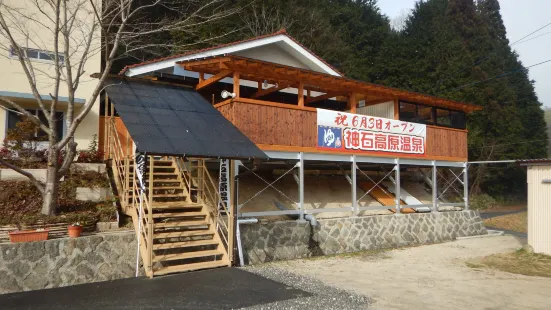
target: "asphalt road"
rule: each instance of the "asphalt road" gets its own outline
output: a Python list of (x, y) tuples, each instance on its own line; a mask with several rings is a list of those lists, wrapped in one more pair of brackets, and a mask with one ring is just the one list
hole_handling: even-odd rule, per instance
[(255, 306), (292, 299), (309, 297), (313, 294), (295, 288), (237, 268), (222, 268), (160, 277), (151, 279), (145, 278), (134, 278), (112, 281), (87, 284), (51, 289), (0, 295), (0, 309), (7, 309), (232, 309)]

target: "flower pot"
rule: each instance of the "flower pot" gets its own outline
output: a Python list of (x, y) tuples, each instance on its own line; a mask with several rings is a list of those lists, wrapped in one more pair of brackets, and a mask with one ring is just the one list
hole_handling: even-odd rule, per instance
[(82, 226), (78, 226), (70, 225), (68, 227), (68, 233), (71, 238), (75, 238), (80, 237), (80, 236), (82, 232)]
[(43, 241), (48, 239), (49, 230), (45, 229), (47, 230), (29, 230), (15, 231), (9, 232), (9, 236), (10, 240), (11, 243), (24, 242)]

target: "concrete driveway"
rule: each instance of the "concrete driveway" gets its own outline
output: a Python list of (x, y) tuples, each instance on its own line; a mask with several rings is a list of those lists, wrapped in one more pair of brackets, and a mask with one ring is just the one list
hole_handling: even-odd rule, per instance
[(458, 240), (453, 242), (352, 255), (348, 257), (337, 256), (328, 258), (308, 259), (280, 263), (276, 265), (291, 272), (302, 273), (336, 287), (372, 297), (374, 309), (530, 309), (551, 309), (551, 278), (533, 277), (486, 269), (476, 269), (467, 266), (466, 262), (471, 258), (506, 252), (514, 251), (522, 246), (522, 240), (512, 236), (484, 237)]

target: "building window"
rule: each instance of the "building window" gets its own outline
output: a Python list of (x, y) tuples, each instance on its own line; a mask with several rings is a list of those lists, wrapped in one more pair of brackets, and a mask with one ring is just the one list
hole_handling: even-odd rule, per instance
[[(50, 51), (41, 50), (21, 47), (21, 49), (26, 57), (30, 59), (43, 61), (44, 62), (49, 62), (53, 63), (55, 59), (55, 53)], [(18, 56), (14, 49), (14, 47), (10, 47), (10, 54), (9, 56), (13, 58), (17, 58)], [(58, 53), (59, 62), (63, 64), (65, 57), (63, 53)]]
[[(56, 134), (58, 140), (62, 138), (64, 134), (64, 112), (56, 112), (55, 117), (57, 121), (56, 126)], [(16, 128), (17, 123), (21, 121), (23, 117), (21, 114), (14, 112), (10, 110), (8, 113), (8, 120), (7, 129)], [(43, 124), (47, 124), (46, 118), (44, 114), (41, 110), (26, 110), (36, 116), (37, 115)], [(48, 139), (47, 134), (41, 130), (37, 130), (35, 134), (38, 139), (44, 141)]]
[(439, 126), (444, 127), (448, 127), (460, 129), (466, 129), (466, 116), (464, 112), (456, 111), (419, 104), (406, 102), (400, 102), (399, 109), (399, 116), (400, 120), (405, 121)]

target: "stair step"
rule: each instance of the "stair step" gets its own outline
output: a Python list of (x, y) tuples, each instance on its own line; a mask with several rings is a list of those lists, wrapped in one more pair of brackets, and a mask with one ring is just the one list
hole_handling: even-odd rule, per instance
[(170, 190), (174, 189), (178, 190), (182, 190), (184, 189), (180, 186), (156, 186), (155, 185), (154, 190)]
[(172, 198), (181, 197), (183, 198), (187, 196), (182, 193), (170, 194), (155, 194), (154, 192), (153, 197), (156, 198)]
[[(153, 190), (155, 191), (166, 190), (182, 190), (184, 189), (180, 186), (155, 186)], [(127, 191), (131, 192), (134, 190), (130, 189)]]
[(179, 201), (176, 201), (172, 202), (153, 202), (152, 207), (154, 209), (172, 209), (170, 208), (179, 209), (191, 209), (202, 208), (203, 206), (202, 204), (196, 203), (192, 203)]
[[(174, 172), (155, 172), (154, 170), (153, 174), (154, 176), (161, 175), (166, 176), (164, 175), (178, 176), (178, 173)], [(129, 174), (132, 175), (134, 174), (132, 170)], [(148, 177), (149, 173), (148, 172), (146, 177)]]
[[(180, 183), (180, 180), (174, 179), (155, 179), (154, 178), (153, 183)], [(146, 183), (148, 183), (151, 181), (148, 179), (147, 178)]]
[(153, 262), (160, 262), (165, 261), (178, 260), (203, 257), (222, 255), (225, 253), (219, 250), (207, 250), (205, 251), (197, 251), (184, 253), (172, 254), (159, 255), (155, 255), (153, 259)]
[(214, 240), (190, 240), (192, 241), (187, 241), (168, 243), (158, 244), (154, 244), (153, 246), (153, 250), (170, 249), (188, 247), (203, 246), (214, 245), (218, 245), (218, 242)]
[(174, 221), (166, 222), (154, 223), (154, 228), (170, 228), (181, 227), (186, 226), (184, 227), (195, 226), (207, 226), (210, 224), (206, 221), (202, 220), (199, 220), (195, 221)]
[(177, 213), (155, 213), (151, 216), (155, 219), (156, 218), (163, 218), (182, 217), (193, 217), (206, 216), (205, 213), (201, 212), (179, 212)]
[(214, 235), (213, 231), (209, 229), (203, 229), (201, 230), (186, 231), (168, 232), (158, 233), (154, 233), (154, 239), (176, 238), (181, 237), (205, 236), (210, 235)]
[(228, 263), (221, 260), (216, 260), (218, 261), (213, 261), (205, 262), (190, 264), (180, 265), (164, 267), (158, 270), (154, 271), (154, 275), (166, 275), (166, 274), (182, 272), (213, 268), (222, 267), (228, 267), (229, 265)]

